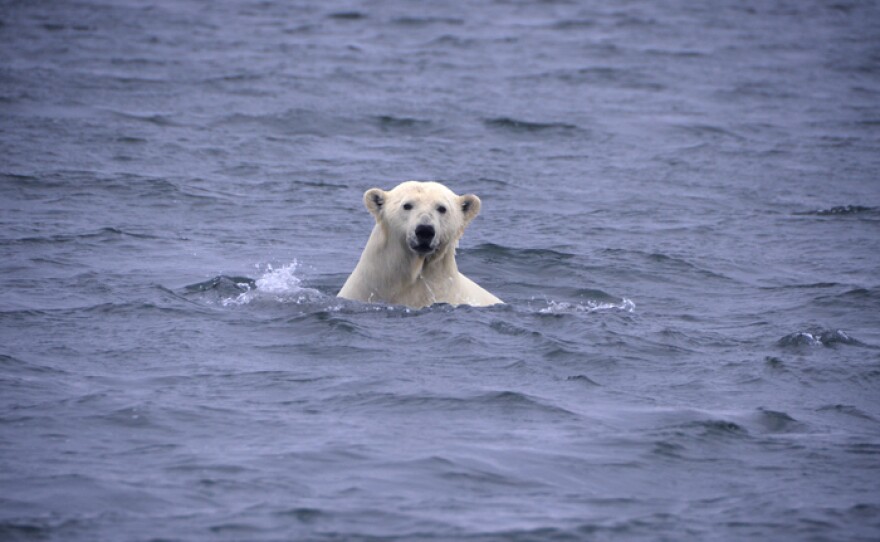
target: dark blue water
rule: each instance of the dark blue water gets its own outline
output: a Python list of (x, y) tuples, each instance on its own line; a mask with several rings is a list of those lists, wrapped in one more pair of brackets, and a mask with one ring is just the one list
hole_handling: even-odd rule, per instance
[[(880, 536), (880, 6), (860, 1), (576, 2), (234, 1), (2, 1), (0, 11), (0, 536), (4, 540), (477, 540), (877, 540)], [(457, 260), (462, 271), (508, 303), (489, 309), (440, 306), (418, 311), (337, 300), (335, 294), (353, 268), (372, 227), (360, 195), (373, 186), (388, 189), (407, 179), (440, 180), (457, 192), (479, 194), (484, 208), (463, 239)]]

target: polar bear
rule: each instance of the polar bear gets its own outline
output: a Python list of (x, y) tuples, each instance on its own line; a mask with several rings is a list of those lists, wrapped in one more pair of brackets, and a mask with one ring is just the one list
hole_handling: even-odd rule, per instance
[(377, 221), (358, 263), (338, 294), (342, 298), (367, 302), (381, 302), (419, 308), (438, 303), (456, 305), (487, 306), (504, 302), (459, 272), (455, 261), (455, 249), (467, 225), (480, 212), (481, 200), (473, 194), (459, 196), (440, 183), (407, 181), (389, 191), (373, 188), (365, 192), (363, 199), (366, 207)]

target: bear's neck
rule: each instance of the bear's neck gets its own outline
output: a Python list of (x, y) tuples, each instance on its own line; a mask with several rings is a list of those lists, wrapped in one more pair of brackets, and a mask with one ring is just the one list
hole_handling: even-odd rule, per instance
[(389, 236), (381, 224), (376, 224), (362, 256), (362, 261), (376, 262), (377, 266), (372, 266), (369, 289), (375, 293), (377, 300), (396, 299), (405, 294), (409, 294), (425, 298), (425, 305), (444, 301), (447, 291), (456, 282), (459, 274), (454, 255), (454, 245), (445, 245), (442, 250), (428, 256), (421, 256), (408, 249), (400, 240)]

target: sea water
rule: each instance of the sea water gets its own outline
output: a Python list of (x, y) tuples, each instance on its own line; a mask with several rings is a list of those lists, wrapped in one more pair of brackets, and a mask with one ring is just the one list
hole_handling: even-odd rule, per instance
[[(876, 3), (852, 1), (490, 1), (484, 2), (103, 0), (3, 1), (0, 7), (0, 538), (6, 540), (475, 540), (877, 540), (880, 533), (880, 13)], [(507, 303), (489, 308), (437, 306), (419, 310), (335, 298), (373, 228), (361, 194), (410, 179), (437, 180), (484, 203), (457, 251), (460, 270)]]

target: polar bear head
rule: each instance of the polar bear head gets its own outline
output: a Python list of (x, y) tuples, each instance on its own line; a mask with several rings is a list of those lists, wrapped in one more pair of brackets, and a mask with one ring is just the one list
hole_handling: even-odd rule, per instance
[(480, 199), (474, 194), (459, 196), (440, 183), (409, 181), (401, 184), (388, 192), (374, 187), (364, 193), (364, 204), (384, 231), (389, 240), (402, 242), (407, 249), (418, 256), (428, 257), (446, 252), (449, 247), (455, 247), (465, 228), (479, 212), (481, 205)]

